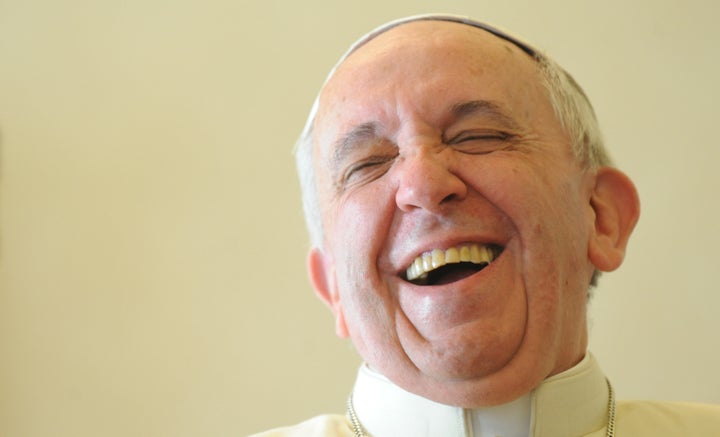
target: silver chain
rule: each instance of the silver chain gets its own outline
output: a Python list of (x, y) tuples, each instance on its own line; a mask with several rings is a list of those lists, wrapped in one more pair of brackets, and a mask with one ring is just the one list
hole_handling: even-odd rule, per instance
[[(614, 389), (607, 378), (606, 380), (609, 392), (608, 401), (608, 420), (607, 424), (606, 437), (614, 437), (615, 433), (615, 427), (616, 405)], [(347, 406), (347, 413), (351, 423), (355, 437), (368, 437), (364, 430), (354, 409), (352, 398), (352, 392), (348, 399)]]

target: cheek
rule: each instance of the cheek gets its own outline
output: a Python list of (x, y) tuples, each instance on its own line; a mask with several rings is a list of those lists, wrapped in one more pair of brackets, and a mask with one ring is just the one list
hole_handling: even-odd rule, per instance
[[(585, 278), (587, 265), (588, 218), (588, 202), (584, 201), (582, 191), (582, 177), (574, 167), (548, 160), (539, 165), (535, 162), (520, 160), (505, 164), (503, 172), (494, 171), (492, 180), (487, 180), (479, 189), (507, 218), (517, 231), (523, 267), (523, 275), (529, 289), (548, 289), (556, 291), (560, 288), (583, 286), (579, 278)], [(496, 170), (503, 167), (495, 165)], [(560, 284), (561, 279), (567, 283)]]
[(351, 248), (357, 251), (356, 256), (365, 258), (369, 255), (375, 257), (387, 237), (388, 230), (395, 207), (392, 196), (385, 189), (366, 187), (345, 195), (339, 198), (337, 202), (332, 206), (330, 213), (332, 220), (332, 235), (337, 251), (344, 252)]
[[(370, 299), (369, 295), (383, 295), (385, 288), (378, 266), (379, 259), (384, 247), (392, 218), (394, 204), (388, 201), (382, 202), (382, 194), (379, 190), (363, 189), (349, 194), (341, 198), (330, 210), (331, 225), (326, 239), (336, 261), (338, 287), (341, 293), (346, 292), (347, 304), (362, 299)], [(379, 303), (362, 302), (361, 307), (369, 307)]]
[(587, 209), (583, 204), (579, 189), (572, 181), (577, 179), (568, 178), (567, 180), (558, 180), (540, 181), (547, 191), (538, 193), (531, 207), (536, 211), (528, 210), (529, 218), (523, 239), (526, 269), (524, 274), (530, 305), (535, 314), (530, 317), (561, 321), (557, 328), (567, 325), (570, 314), (585, 314), (585, 297), (587, 293), (591, 268), (587, 255), (588, 230), (587, 223)]
[(558, 243), (566, 241), (576, 242), (577, 236), (568, 234), (586, 232), (587, 210), (582, 200), (580, 176), (565, 165), (560, 165), (550, 161), (540, 164), (518, 160), (501, 174), (490, 185), (495, 191), (487, 196), (496, 200), (498, 208), (505, 212), (522, 234), (526, 237), (550, 238)]
[(356, 196), (345, 199), (338, 205), (335, 216), (336, 220), (333, 232), (333, 250), (336, 260), (336, 278), (347, 326), (355, 348), (365, 360), (378, 364), (383, 356), (397, 349), (397, 341), (395, 331), (395, 319), (396, 299), (378, 267), (378, 258), (381, 254), (391, 220), (386, 208), (382, 208), (377, 200), (370, 201), (363, 197)]

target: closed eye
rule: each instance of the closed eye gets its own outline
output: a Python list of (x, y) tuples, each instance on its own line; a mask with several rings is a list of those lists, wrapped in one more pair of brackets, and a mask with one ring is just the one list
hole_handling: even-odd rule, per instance
[(463, 153), (474, 154), (483, 154), (507, 148), (509, 142), (515, 137), (511, 134), (500, 131), (484, 131), (464, 131), (448, 140), (446, 144)]
[(397, 155), (385, 155), (381, 156), (371, 156), (351, 164), (344, 172), (341, 179), (341, 186), (346, 187), (351, 185), (368, 183), (380, 177), (388, 171)]

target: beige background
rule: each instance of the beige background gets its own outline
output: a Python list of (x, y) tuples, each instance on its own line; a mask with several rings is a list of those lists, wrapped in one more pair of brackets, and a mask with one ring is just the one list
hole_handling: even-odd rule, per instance
[(720, 403), (719, 295), (716, 283), (720, 236), (718, 112), (720, 74), (718, 8), (713, 0), (577, 1), (285, 1), (80, 1), (0, 0), (0, 276), (0, 437), (83, 436), (240, 436), (325, 412), (341, 412), (359, 361), (348, 343), (334, 339), (332, 317), (313, 296), (304, 273), (305, 236), (290, 150), (314, 95), (330, 66), (350, 42), (376, 24), (407, 14), (440, 10), (482, 17), (515, 31), (549, 51), (577, 77), (594, 101), (612, 151), (621, 167), (634, 177), (643, 201), (643, 213), (624, 268), (603, 280), (593, 304), (592, 347), (622, 397), (667, 398)]

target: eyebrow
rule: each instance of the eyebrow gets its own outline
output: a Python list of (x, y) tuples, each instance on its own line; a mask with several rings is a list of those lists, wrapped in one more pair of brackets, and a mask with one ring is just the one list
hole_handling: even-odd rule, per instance
[(518, 130), (520, 125), (503, 110), (501, 106), (494, 102), (486, 100), (471, 100), (453, 105), (451, 109), (452, 114), (456, 120), (471, 116), (484, 116), (504, 125), (511, 129)]
[(368, 122), (356, 126), (336, 141), (334, 145), (333, 164), (336, 165), (344, 160), (347, 155), (361, 143), (377, 139), (378, 137), (378, 124), (375, 122)]

